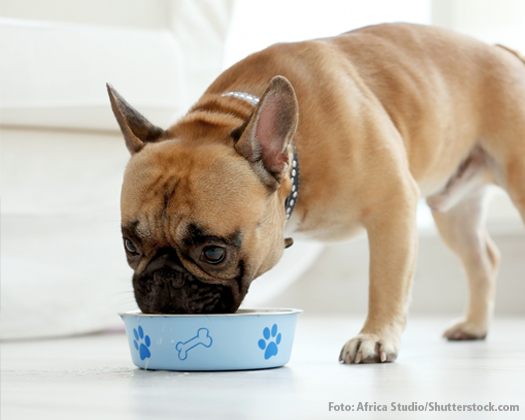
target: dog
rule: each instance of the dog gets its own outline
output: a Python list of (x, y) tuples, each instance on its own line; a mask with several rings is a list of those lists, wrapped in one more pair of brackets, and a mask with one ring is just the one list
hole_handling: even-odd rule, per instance
[(331, 38), (278, 44), (249, 56), (222, 73), (183, 118), (165, 130), (153, 125), (108, 85), (111, 105), (131, 156), (124, 177), (121, 199), (122, 233), (129, 265), (134, 269), (133, 284), (137, 304), (144, 313), (225, 313), (237, 311), (253, 280), (277, 264), (285, 248), (299, 237), (328, 241), (347, 239), (364, 230), (368, 234), (370, 251), (368, 316), (360, 333), (345, 343), (338, 359), (344, 363), (393, 362), (399, 353), (417, 252), (416, 206), (421, 197), (427, 199), (441, 237), (460, 258), (468, 278), (470, 297), (465, 318), (444, 333), (449, 340), (484, 339), (493, 310), (496, 277), (500, 255), (484, 226), (486, 186), (493, 183), (505, 189), (525, 221), (525, 63), (516, 52), (501, 46), (491, 46), (448, 30), (400, 22), (366, 27)]

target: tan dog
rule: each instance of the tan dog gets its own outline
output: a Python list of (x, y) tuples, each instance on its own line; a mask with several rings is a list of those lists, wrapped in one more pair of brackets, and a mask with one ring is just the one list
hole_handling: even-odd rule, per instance
[[(444, 333), (450, 339), (483, 339), (492, 313), (499, 254), (483, 225), (485, 184), (494, 183), (506, 189), (525, 220), (525, 65), (514, 53), (445, 30), (410, 24), (386, 24), (359, 29), (333, 38), (297, 43), (274, 45), (243, 60), (220, 75), (184, 118), (166, 130), (153, 126), (109, 87), (112, 106), (132, 156), (126, 171), (122, 193), (122, 230), (129, 262), (135, 270), (133, 281), (137, 301), (143, 312), (227, 312), (237, 310), (252, 280), (274, 266), (283, 252), (285, 237), (299, 235), (322, 240), (343, 240), (366, 228), (370, 246), (369, 314), (360, 333), (344, 345), (339, 359), (346, 363), (393, 361), (398, 354), (417, 251), (416, 207), (420, 197), (427, 197), (442, 237), (461, 260), (468, 275), (471, 296), (465, 319)], [(296, 196), (294, 185), (293, 143), (296, 147), (300, 173), (300, 190)], [(284, 203), (298, 202), (289, 222)]]

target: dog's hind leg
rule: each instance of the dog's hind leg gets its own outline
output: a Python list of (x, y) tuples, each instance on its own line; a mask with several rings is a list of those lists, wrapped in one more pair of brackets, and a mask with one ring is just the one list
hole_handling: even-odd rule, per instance
[(523, 147), (523, 153), (507, 164), (505, 168), (505, 187), (513, 203), (519, 211), (524, 224), (525, 224), (525, 147)]
[(493, 313), (496, 280), (500, 258), (500, 254), (485, 228), (484, 223), (486, 208), (486, 197), (487, 187), (481, 185), (471, 191), (458, 203), (446, 212), (433, 212), (435, 222), (442, 238), (455, 254), (459, 257), (468, 278), (469, 291), (470, 295), (466, 315), (445, 332), (444, 336), (450, 340), (461, 340), (482, 339), (486, 336), (489, 323)]
[[(525, 65), (525, 57), (518, 52), (501, 45), (496, 45), (500, 48), (513, 55), (510, 61), (507, 53), (501, 54), (501, 62), (505, 62), (507, 71), (497, 78), (496, 89), (489, 91), (490, 99), (487, 103), (489, 117), (485, 128), (489, 134), (486, 138), (487, 147), (492, 150), (491, 154), (495, 157), (497, 163), (494, 167), (499, 185), (506, 189), (513, 203), (517, 208), (525, 224)], [(513, 58), (518, 58), (520, 62)]]

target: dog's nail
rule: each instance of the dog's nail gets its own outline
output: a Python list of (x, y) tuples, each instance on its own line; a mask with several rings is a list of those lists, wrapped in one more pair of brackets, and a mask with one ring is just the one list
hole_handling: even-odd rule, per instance
[(346, 356), (345, 360), (345, 364), (350, 364), (352, 363), (350, 354), (349, 352)]
[(381, 362), (385, 362), (387, 359), (387, 357), (386, 352), (382, 351), (380, 353), (380, 358)]
[(362, 353), (357, 353), (355, 361), (356, 364), (359, 364), (362, 360)]
[(286, 238), (284, 241), (285, 245), (285, 249), (289, 248), (290, 247), (294, 244), (294, 240), (291, 238)]

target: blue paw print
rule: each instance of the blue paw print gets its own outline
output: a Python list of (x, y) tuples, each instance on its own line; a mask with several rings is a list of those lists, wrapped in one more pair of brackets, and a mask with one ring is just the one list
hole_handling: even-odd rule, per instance
[[(135, 348), (139, 351), (139, 353), (141, 360), (145, 360), (145, 359), (150, 357), (151, 355), (149, 348), (151, 344), (150, 336), (144, 334), (144, 331), (140, 325), (137, 332), (137, 328), (133, 330), (134, 336), (135, 337), (134, 344)], [(142, 342), (143, 340), (144, 338), (144, 342)]]
[[(281, 341), (281, 333), (277, 333), (278, 328), (276, 324), (272, 325), (271, 333), (269, 328), (264, 328), (263, 333), (264, 339), (260, 339), (258, 342), (258, 345), (261, 350), (265, 350), (264, 356), (266, 360), (273, 356), (277, 355), (278, 351), (278, 346)], [(270, 340), (270, 336), (276, 340), (269, 342), (267, 341)]]

